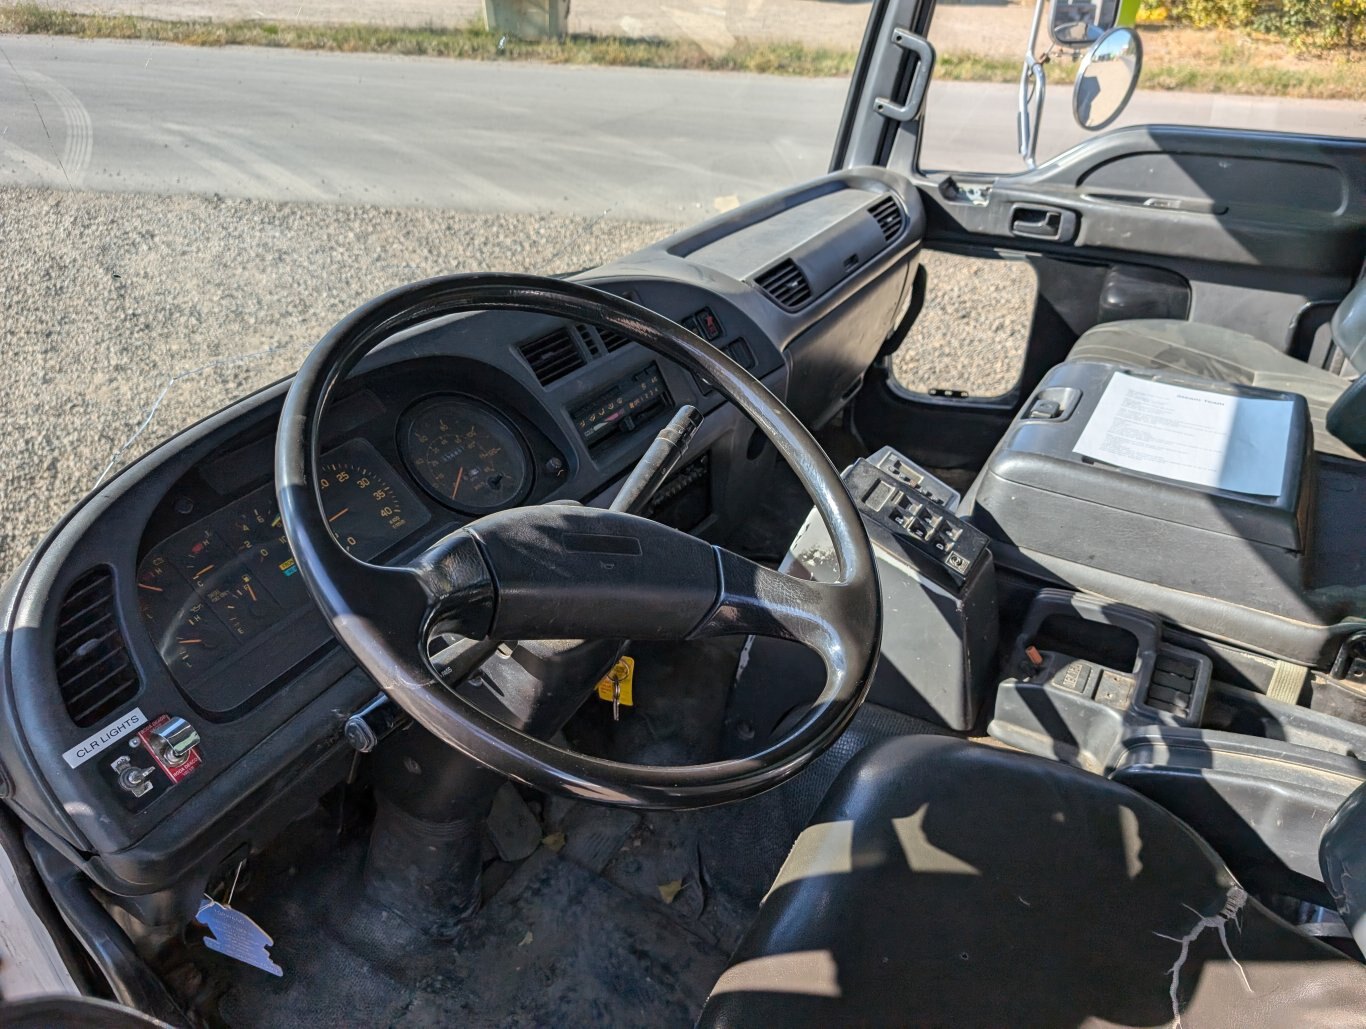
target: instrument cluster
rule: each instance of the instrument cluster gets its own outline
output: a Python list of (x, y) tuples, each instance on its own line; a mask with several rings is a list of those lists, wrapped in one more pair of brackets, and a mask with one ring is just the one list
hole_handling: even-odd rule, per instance
[[(163, 660), (182, 687), (198, 682), (243, 650), (277, 631), (298, 611), (307, 609), (307, 593), (286, 540), (272, 485), (267, 485), (171, 536), (153, 548), (138, 565), (137, 586), (141, 615)], [(368, 441), (356, 438), (323, 455), (319, 470), (323, 506), (335, 538), (351, 553), (363, 560), (374, 559), (431, 521), (431, 513)]]

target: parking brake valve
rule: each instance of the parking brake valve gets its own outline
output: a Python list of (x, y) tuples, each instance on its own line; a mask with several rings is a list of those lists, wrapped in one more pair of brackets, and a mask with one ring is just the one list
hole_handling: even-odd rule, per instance
[(190, 722), (180, 717), (171, 717), (152, 727), (147, 734), (147, 744), (160, 763), (168, 769), (181, 767), (190, 759), (194, 749), (200, 742), (200, 735)]

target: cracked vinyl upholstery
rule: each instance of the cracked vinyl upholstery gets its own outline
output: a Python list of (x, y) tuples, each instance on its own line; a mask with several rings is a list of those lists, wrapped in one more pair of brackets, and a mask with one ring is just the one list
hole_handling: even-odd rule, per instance
[(1101, 361), (1147, 369), (1176, 371), (1218, 381), (1296, 393), (1306, 397), (1317, 451), (1360, 460), (1362, 455), (1327, 431), (1328, 412), (1351, 384), (1351, 380), (1311, 367), (1252, 336), (1200, 322), (1153, 319), (1120, 321), (1100, 324), (1085, 332), (1069, 354), (1069, 360)]
[(1255, 1026), (1366, 1026), (1366, 969), (1293, 929), (1246, 895), (1217, 855), (1183, 823), (1142, 796), (1112, 781), (1053, 762), (944, 737), (903, 737), (876, 744), (854, 759), (835, 782), (811, 824), (798, 839), (751, 929), (713, 990), (699, 1023), (708, 1027), (886, 1025), (929, 1026), (1181, 1026), (1191, 1029)]

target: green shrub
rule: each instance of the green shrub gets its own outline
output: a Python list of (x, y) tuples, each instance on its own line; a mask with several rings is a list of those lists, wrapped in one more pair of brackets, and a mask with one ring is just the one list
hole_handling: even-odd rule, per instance
[(1366, 0), (1172, 0), (1168, 10), (1169, 21), (1194, 27), (1254, 31), (1275, 36), (1300, 49), (1324, 49), (1340, 47), (1353, 51), (1366, 31)]

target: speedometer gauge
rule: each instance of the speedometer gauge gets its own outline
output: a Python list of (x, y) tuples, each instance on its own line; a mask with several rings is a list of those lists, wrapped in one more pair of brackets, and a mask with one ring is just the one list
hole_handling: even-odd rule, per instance
[(470, 514), (484, 514), (512, 505), (523, 498), (531, 486), (531, 470), (526, 448), (516, 431), (493, 411), (471, 402), (454, 398), (438, 398), (419, 405), (408, 419), (405, 438), (405, 456), (416, 478), (436, 497), (449, 506)]
[(318, 485), (326, 518), (334, 537), (354, 556), (368, 560), (427, 521), (429, 514), (399, 483), (391, 481), (391, 476), (371, 447), (354, 442), (323, 457), (318, 470)]

